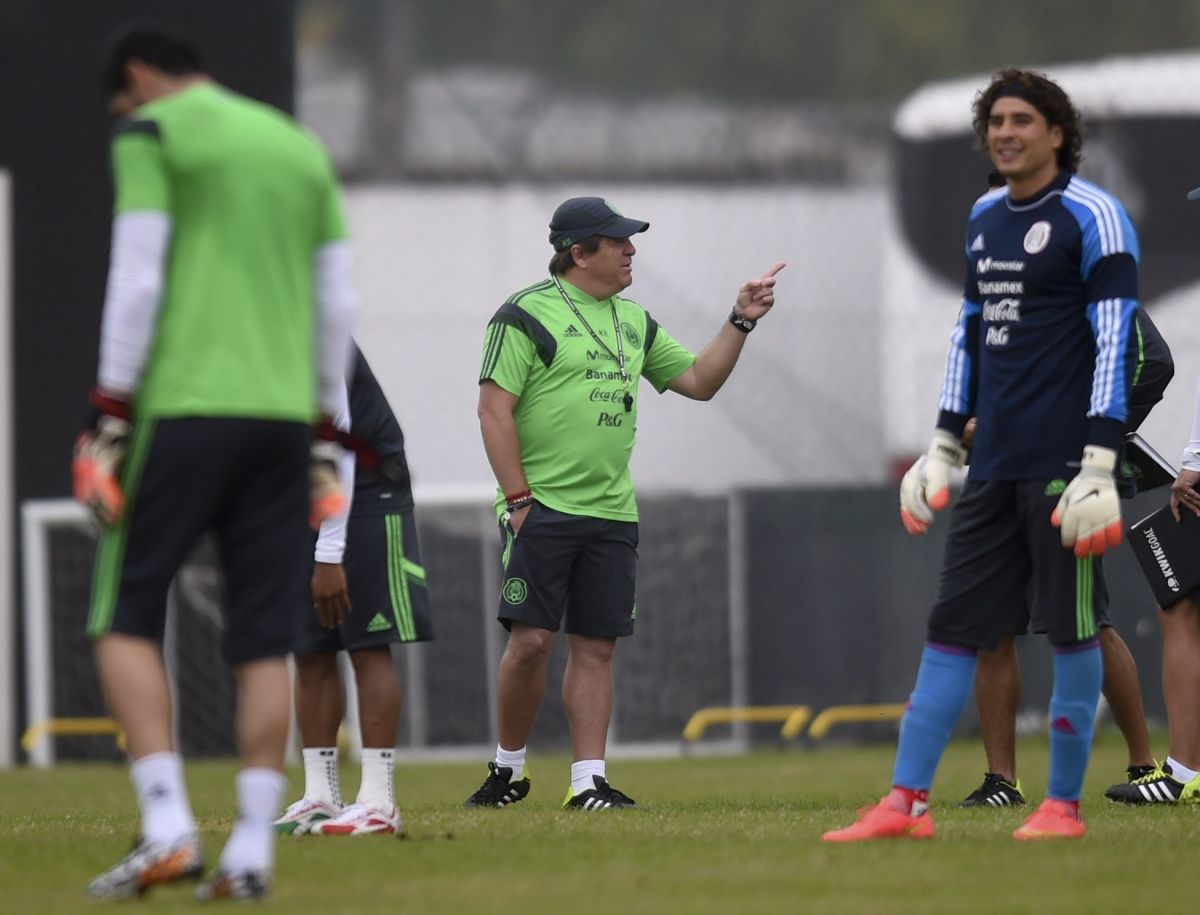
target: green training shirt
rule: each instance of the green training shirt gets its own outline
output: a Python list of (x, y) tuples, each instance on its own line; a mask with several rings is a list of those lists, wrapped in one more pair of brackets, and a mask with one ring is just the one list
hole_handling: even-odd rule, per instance
[[(493, 316), (486, 331), (479, 382), (490, 380), (520, 398), (514, 412), (524, 470), (535, 498), (544, 505), (566, 513), (622, 521), (637, 521), (637, 509), (628, 465), (633, 451), (638, 410), (638, 379), (643, 376), (660, 392), (695, 361), (695, 356), (669, 336), (639, 304), (616, 296), (598, 301), (560, 278), (560, 282), (584, 320), (577, 318), (549, 279), (514, 294)], [(619, 327), (629, 385), (620, 376), (613, 312)], [(628, 413), (623, 401), (627, 391), (633, 399)], [(503, 508), (502, 493), (496, 507)]]
[(200, 84), (142, 106), (118, 128), (112, 143), (117, 212), (165, 211), (173, 225), (157, 329), (135, 399), (136, 413), (144, 417), (223, 416), (309, 421), (316, 415), (316, 374), (314, 344), (314, 253), (322, 244), (346, 238), (340, 195), (332, 164), (319, 142), (282, 112), (211, 84)]

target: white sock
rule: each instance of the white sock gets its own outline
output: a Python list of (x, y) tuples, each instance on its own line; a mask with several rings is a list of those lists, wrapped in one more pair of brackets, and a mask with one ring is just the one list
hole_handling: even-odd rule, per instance
[(523, 746), (517, 750), (510, 751), (503, 749), (498, 743), (497, 748), (495, 762), (498, 767), (509, 767), (512, 771), (511, 780), (518, 780), (523, 777), (527, 747)]
[(573, 761), (571, 768), (572, 794), (578, 794), (595, 788), (593, 776), (606, 777), (605, 760), (600, 759)]
[(272, 823), (278, 812), (287, 781), (282, 773), (270, 768), (245, 768), (238, 773), (235, 779), (239, 814), (229, 838), (220, 856), (220, 869), (232, 873), (245, 871), (270, 872), (274, 865), (275, 837)]
[(395, 805), (394, 786), (394, 748), (362, 748), (362, 772), (360, 788), (357, 797), (358, 803), (388, 811)]
[(131, 763), (130, 773), (141, 812), (143, 837), (150, 842), (170, 843), (197, 831), (190, 805), (183, 773), (182, 757), (177, 752), (160, 752), (147, 755)]
[(1185, 766), (1174, 758), (1169, 756), (1167, 760), (1167, 763), (1172, 771), (1172, 777), (1181, 783), (1186, 784), (1197, 776), (1198, 772)]
[(342, 807), (338, 763), (338, 747), (320, 747), (318, 748), (304, 748), (302, 752), (305, 775), (305, 798), (314, 801), (322, 801), (337, 807)]

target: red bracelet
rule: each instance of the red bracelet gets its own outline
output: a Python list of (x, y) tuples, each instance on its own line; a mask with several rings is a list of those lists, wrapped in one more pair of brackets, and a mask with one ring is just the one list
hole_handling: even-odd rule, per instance
[(511, 503), (533, 497), (532, 493), (529, 489), (513, 494), (505, 494), (504, 498), (506, 503)]
[(103, 414), (111, 415), (126, 420), (130, 419), (130, 407), (129, 402), (102, 391), (98, 388), (92, 388), (89, 392), (88, 398), (90, 405)]

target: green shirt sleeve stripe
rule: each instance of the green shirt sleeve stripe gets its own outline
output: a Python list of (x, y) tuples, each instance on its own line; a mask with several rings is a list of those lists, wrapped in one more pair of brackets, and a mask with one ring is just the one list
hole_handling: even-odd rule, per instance
[(646, 323), (645, 333), (643, 339), (643, 352), (649, 353), (658, 331), (658, 322), (647, 312), (645, 313)]
[(496, 313), (492, 320), (492, 324), (501, 324), (513, 327), (521, 331), (534, 343), (538, 357), (548, 369), (553, 360), (557, 349), (557, 343), (554, 337), (543, 324), (519, 306), (507, 301)]

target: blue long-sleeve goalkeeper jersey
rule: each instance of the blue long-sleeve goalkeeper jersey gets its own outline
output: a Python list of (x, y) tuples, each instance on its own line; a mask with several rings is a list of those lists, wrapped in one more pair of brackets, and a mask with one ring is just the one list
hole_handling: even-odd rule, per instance
[(1085, 443), (1119, 449), (1137, 360), (1138, 242), (1130, 220), (1118, 200), (1096, 186), (1068, 173), (1060, 173), (1053, 183), (1030, 199), (1012, 200), (1004, 187), (987, 193), (977, 201), (970, 216), (966, 241), (967, 268), (962, 310), (952, 335), (939, 409), (938, 426), (959, 436), (970, 416), (978, 416), (969, 477), (979, 480), (1038, 480), (1074, 475)]

